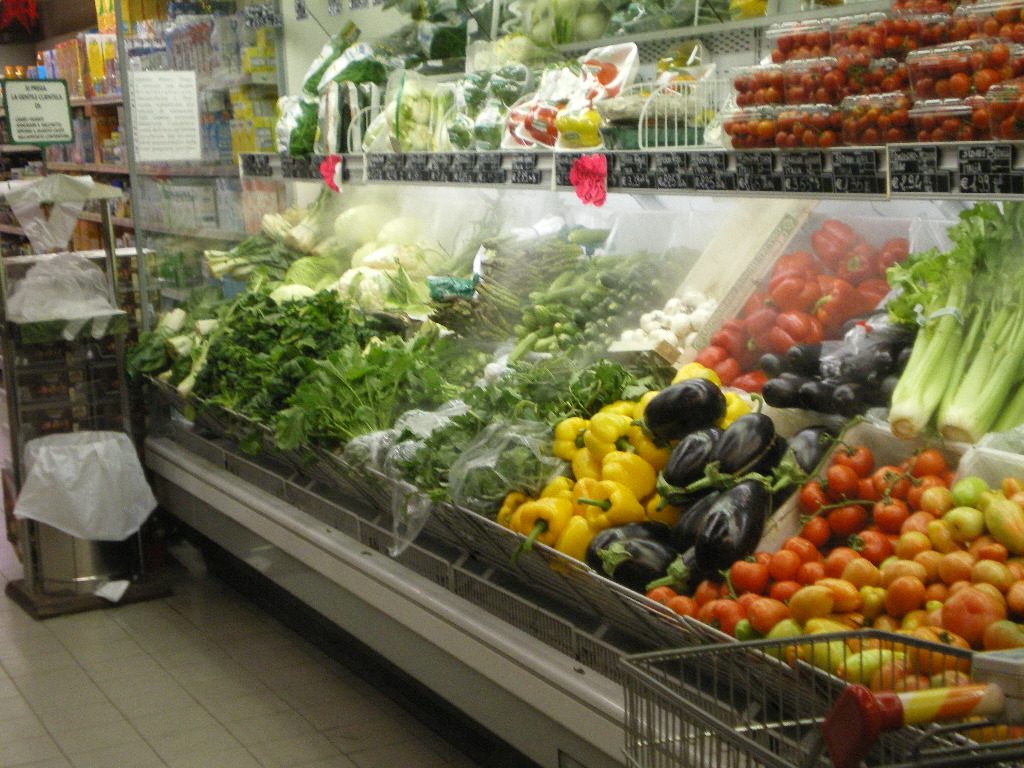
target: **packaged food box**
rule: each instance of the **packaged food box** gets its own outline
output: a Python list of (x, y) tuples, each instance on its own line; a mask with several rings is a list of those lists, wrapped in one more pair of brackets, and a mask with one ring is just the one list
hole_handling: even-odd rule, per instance
[(784, 80), (784, 103), (790, 105), (817, 104), (838, 104), (841, 99), (846, 77), (840, 69), (838, 60), (834, 57), (822, 57), (813, 59), (795, 59), (787, 61), (782, 65)]
[(740, 68), (733, 72), (733, 84), (736, 94), (736, 103), (738, 107), (778, 104), (783, 103), (783, 95), (785, 84), (782, 64), (767, 64)]
[(722, 126), (724, 133), (728, 136), (733, 149), (772, 148), (776, 146), (775, 140), (777, 131), (775, 119), (779, 107), (760, 106), (744, 108), (736, 110), (724, 119)]
[(950, 14), (909, 14), (907, 15), (892, 15), (877, 22), (870, 37), (871, 54), (875, 57), (894, 57), (902, 60), (915, 50), (949, 42)]
[(831, 40), (829, 55), (836, 56), (851, 55), (862, 53), (868, 56), (873, 56), (872, 49), (872, 42), (877, 35), (875, 31), (879, 24), (888, 17), (883, 11), (836, 18), (832, 21), (830, 30)]
[(851, 57), (839, 56), (840, 70), (845, 76), (843, 95), (875, 94), (909, 90), (909, 78), (906, 63), (893, 58), (870, 59), (865, 63), (860, 54)]
[(775, 116), (776, 131), (774, 144), (779, 148), (790, 149), (801, 147), (810, 148), (829, 148), (841, 144), (842, 120), (841, 111), (837, 105), (827, 104), (807, 104), (788, 106), (779, 108)]
[(987, 105), (983, 97), (977, 96), (963, 99), (935, 99), (916, 102), (910, 112), (910, 116), (915, 132), (915, 140), (919, 142), (959, 142), (985, 140), (990, 139), (990, 123)]
[(858, 145), (875, 146), (891, 143), (909, 142), (914, 140), (916, 133), (909, 114), (912, 103), (909, 95), (903, 92), (890, 92), (878, 94), (865, 94), (847, 97), (841, 102), (843, 142), (848, 145)]
[(978, 3), (957, 10), (973, 23), (973, 30), (983, 37), (997, 37), (1008, 42), (1024, 43), (1024, 0), (998, 0)]

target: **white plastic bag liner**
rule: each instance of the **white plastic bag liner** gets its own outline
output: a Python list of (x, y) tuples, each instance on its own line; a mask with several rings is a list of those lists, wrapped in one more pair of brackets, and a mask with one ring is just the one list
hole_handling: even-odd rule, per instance
[[(121, 191), (111, 186), (97, 183), (89, 176), (73, 177), (61, 174), (53, 174), (39, 179), (15, 181), (0, 185), (0, 193), (10, 206), (19, 224), (30, 241), (34, 253), (45, 253), (66, 250), (86, 200), (97, 199), (114, 199), (122, 195)], [(42, 203), (52, 203), (52, 208), (48, 218), (41, 208)]]
[(14, 516), (39, 521), (78, 538), (95, 541), (121, 541), (137, 531), (158, 504), (146, 480), (134, 446), (126, 433), (104, 431), (84, 431), (49, 435), (31, 440), (25, 446), (26, 479), (15, 504)]
[(30, 322), (54, 320), (74, 320), (92, 318), (98, 315), (113, 314), (119, 310), (110, 303), (107, 277), (98, 265), (76, 254), (58, 254), (48, 258), (44, 258), (30, 268), (20, 280), (15, 283), (8, 304), (8, 318), (16, 322)]

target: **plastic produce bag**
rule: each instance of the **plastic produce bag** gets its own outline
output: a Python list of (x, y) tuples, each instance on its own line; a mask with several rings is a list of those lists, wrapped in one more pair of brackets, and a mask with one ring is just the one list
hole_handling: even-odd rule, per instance
[[(112, 315), (118, 311), (110, 302), (107, 278), (102, 269), (84, 257), (72, 254), (61, 254), (40, 261), (29, 269), (23, 278), (15, 283), (8, 304), (8, 318), (20, 322), (33, 322), (55, 320), (83, 321), (99, 316)], [(106, 325), (99, 327), (93, 323), (94, 332), (102, 335)], [(71, 336), (77, 335), (77, 329)]]
[(449, 485), (451, 497), (455, 504), (485, 516), (491, 516), (496, 513), (508, 492), (516, 491), (535, 496), (550, 479), (564, 468), (564, 462), (548, 453), (551, 440), (551, 429), (544, 423), (518, 420), (492, 422), (468, 447), (449, 469)]
[(312, 154), (318, 127), (318, 103), (316, 99), (303, 96), (295, 97), (285, 96), (278, 100), (279, 117), (276, 126), (277, 147), (279, 152), (286, 152), (292, 156), (300, 156)]
[(39, 521), (78, 538), (89, 540), (121, 541), (136, 532), (158, 504), (146, 480), (134, 446), (128, 436), (120, 432), (86, 431), (49, 435), (31, 440), (25, 446), (26, 479), (15, 505), (14, 516)]

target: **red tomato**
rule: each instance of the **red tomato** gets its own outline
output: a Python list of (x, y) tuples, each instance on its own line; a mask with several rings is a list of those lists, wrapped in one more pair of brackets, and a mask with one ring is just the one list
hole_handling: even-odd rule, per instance
[(875, 523), (883, 533), (897, 534), (901, 532), (904, 523), (910, 515), (910, 509), (907, 503), (896, 497), (887, 502), (883, 500), (876, 502), (872, 509), (872, 516)]
[(741, 560), (733, 563), (729, 570), (729, 581), (737, 594), (747, 592), (761, 594), (767, 589), (769, 578), (768, 568), (761, 563)]
[(821, 483), (815, 479), (804, 484), (801, 489), (798, 496), (798, 502), (802, 511), (809, 515), (814, 515), (821, 507), (830, 503), (830, 500), (823, 489)]
[(804, 524), (799, 535), (803, 538), (811, 542), (820, 549), (824, 547), (831, 537), (832, 531), (827, 519), (824, 515), (815, 515), (807, 520)]
[(797, 553), (803, 562), (820, 562), (823, 558), (822, 554), (814, 544), (806, 539), (799, 537), (791, 537), (783, 543), (782, 548), (791, 550)]
[(857, 472), (848, 465), (840, 464), (834, 464), (826, 470), (827, 493), (830, 499), (837, 501), (856, 498), (859, 478)]
[(859, 551), (860, 556), (877, 566), (889, 557), (894, 554), (895, 549), (891, 540), (879, 531), (868, 529), (857, 534)]
[(925, 449), (916, 455), (912, 462), (909, 473), (916, 478), (921, 478), (927, 475), (939, 476), (940, 478), (949, 468), (947, 462), (940, 452), (934, 449)]
[(833, 460), (834, 464), (847, 466), (854, 470), (855, 473), (862, 478), (867, 477), (871, 472), (874, 466), (874, 458), (872, 452), (866, 446), (856, 446), (851, 448), (838, 451), (835, 455)]
[(848, 504), (830, 511), (828, 517), (830, 527), (835, 534), (844, 538), (862, 530), (867, 520), (867, 510), (859, 504)]
[(861, 557), (860, 553), (854, 549), (845, 546), (841, 546), (833, 549), (824, 559), (824, 564), (826, 576), (832, 578), (841, 578), (846, 566), (852, 561)]

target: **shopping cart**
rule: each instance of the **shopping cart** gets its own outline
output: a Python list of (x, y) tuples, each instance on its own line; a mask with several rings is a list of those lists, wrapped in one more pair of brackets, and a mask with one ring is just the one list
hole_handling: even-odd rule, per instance
[[(1009, 723), (1024, 723), (1021, 711), (1023, 682), (1020, 651), (978, 653), (901, 634), (862, 630), (857, 632), (809, 635), (784, 639), (713, 645), (633, 655), (624, 658), (626, 757), (631, 768), (830, 768), (847, 767), (927, 768), (943, 766), (1024, 766), (1024, 729)], [(942, 722), (930, 722), (937, 713), (945, 715)], [(965, 685), (968, 673), (976, 685)]]

